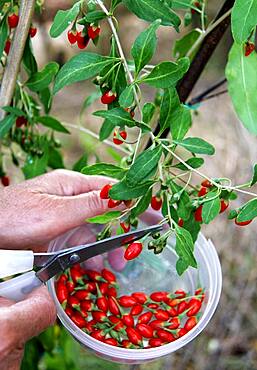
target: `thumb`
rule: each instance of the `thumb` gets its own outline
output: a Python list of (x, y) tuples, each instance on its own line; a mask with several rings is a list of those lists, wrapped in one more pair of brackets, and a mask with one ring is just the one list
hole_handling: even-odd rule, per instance
[(45, 286), (44, 286), (37, 289), (30, 294), (26, 300), (17, 303), (8, 308), (8, 313), (10, 328), (11, 332), (13, 332), (15, 336), (16, 343), (23, 343), (35, 336), (39, 334), (48, 327), (54, 324), (56, 317), (56, 309), (53, 301), (50, 296), (49, 292)]
[(84, 224), (86, 219), (94, 217), (100, 215), (109, 211), (118, 210), (120, 211), (126, 208), (122, 202), (118, 207), (112, 208), (108, 208), (108, 200), (104, 200), (100, 198), (100, 191), (96, 190), (87, 193), (74, 196), (58, 197), (54, 199), (55, 212), (59, 214), (58, 220), (61, 220), (62, 225), (68, 228), (72, 228)]

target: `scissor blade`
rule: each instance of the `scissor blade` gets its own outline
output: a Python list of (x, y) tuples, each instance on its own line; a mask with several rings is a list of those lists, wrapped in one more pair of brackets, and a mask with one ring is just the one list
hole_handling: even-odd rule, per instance
[[(67, 250), (64, 250), (60, 253), (55, 254), (55, 257), (48, 262), (39, 272), (38, 270), (37, 276), (44, 282), (45, 282), (63, 270), (70, 267), (75, 263), (81, 263), (95, 256), (109, 252), (113, 250), (121, 247), (127, 244), (140, 239), (148, 234), (151, 234), (162, 230), (162, 225), (155, 225), (149, 227), (113, 237), (86, 245), (82, 245), (71, 248)], [(76, 262), (74, 262), (75, 255), (77, 258)]]

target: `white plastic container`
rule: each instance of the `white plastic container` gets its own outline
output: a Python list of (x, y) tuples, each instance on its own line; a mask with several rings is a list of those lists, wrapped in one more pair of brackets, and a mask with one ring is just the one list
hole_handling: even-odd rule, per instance
[[(58, 316), (64, 326), (81, 345), (91, 350), (98, 356), (114, 362), (130, 364), (136, 364), (148, 362), (169, 354), (181, 348), (198, 336), (208, 323), (212, 317), (217, 307), (220, 297), (222, 285), (222, 278), (220, 262), (217, 253), (213, 244), (200, 234), (195, 246), (195, 254), (198, 264), (198, 269), (189, 268), (180, 278), (177, 274), (175, 268), (177, 257), (173, 248), (174, 240), (170, 240), (163, 253), (159, 255), (154, 255), (152, 251), (148, 251), (146, 247), (140, 257), (135, 260), (128, 263), (123, 271), (120, 272), (114, 271), (117, 277), (118, 282), (121, 287), (119, 294), (127, 294), (137, 291), (143, 291), (147, 293), (160, 290), (166, 290), (172, 292), (179, 288), (193, 293), (199, 285), (205, 289), (206, 296), (203, 307), (203, 314), (198, 324), (193, 329), (180, 339), (160, 347), (149, 349), (127, 349), (115, 347), (105, 344), (93, 338), (82, 331), (74, 324), (66, 314), (57, 299), (53, 279), (48, 284), (50, 292), (56, 304), (57, 308)], [(78, 242), (87, 242), (92, 238), (92, 233), (88, 234), (88, 228), (82, 227), (74, 230), (55, 240), (50, 246), (50, 251), (57, 251), (74, 245)], [(108, 259), (105, 257), (105, 264), (109, 269)]]

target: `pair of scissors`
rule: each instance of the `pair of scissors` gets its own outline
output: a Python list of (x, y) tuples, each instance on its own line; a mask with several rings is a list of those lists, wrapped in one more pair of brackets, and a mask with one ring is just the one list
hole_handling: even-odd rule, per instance
[(162, 230), (162, 225), (158, 224), (141, 229), (133, 231), (89, 244), (76, 246), (71, 248), (56, 252), (46, 253), (33, 253), (33, 251), (20, 251), (0, 250), (0, 278), (4, 278), (18, 274), (20, 275), (0, 283), (0, 296), (10, 299), (17, 302), (25, 299), (28, 294), (38, 287), (45, 283), (56, 275), (77, 263), (81, 263), (91, 258), (118, 248), (152, 234)]

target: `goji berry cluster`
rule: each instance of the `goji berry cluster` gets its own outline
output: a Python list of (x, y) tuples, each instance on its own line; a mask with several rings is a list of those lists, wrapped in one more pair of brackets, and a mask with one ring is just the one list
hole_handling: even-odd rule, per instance
[[(19, 20), (19, 16), (17, 13), (13, 12), (8, 16), (7, 20), (10, 31), (10, 33), (7, 40), (6, 39), (4, 50), (7, 55), (8, 55), (10, 50), (11, 44), (11, 30), (16, 28), (18, 26)], [(29, 30), (29, 35), (32, 39), (37, 33), (37, 28), (31, 25), (30, 29)]]
[[(119, 206), (122, 202), (121, 200), (115, 200), (110, 198), (109, 193), (109, 192), (112, 187), (112, 185), (110, 184), (106, 184), (101, 190), (100, 194), (100, 198), (104, 200), (108, 200), (108, 207), (111, 208), (115, 208)], [(123, 203), (124, 203), (126, 207), (130, 207), (132, 205), (132, 201), (130, 200), (124, 200)], [(128, 229), (127, 231), (129, 231)], [(125, 232), (125, 229), (124, 230)]]
[(101, 29), (100, 26), (92, 24), (85, 26), (82, 31), (77, 31), (76, 27), (76, 23), (71, 30), (69, 30), (67, 34), (68, 41), (69, 41), (71, 45), (78, 43), (77, 44), (78, 48), (81, 49), (85, 49), (89, 43), (90, 39), (94, 41), (95, 40), (99, 37)]
[(56, 292), (58, 300), (71, 320), (83, 331), (94, 338), (106, 344), (132, 349), (149, 348), (161, 346), (179, 339), (196, 326), (200, 318), (202, 305), (205, 295), (202, 288), (197, 289), (193, 296), (180, 289), (176, 290), (173, 294), (165, 291), (154, 292), (148, 295), (143, 292), (135, 292), (130, 295), (117, 296), (119, 287), (115, 275), (109, 270), (105, 268), (100, 273), (93, 270), (84, 269), (79, 265), (75, 265), (60, 276), (56, 283)]

